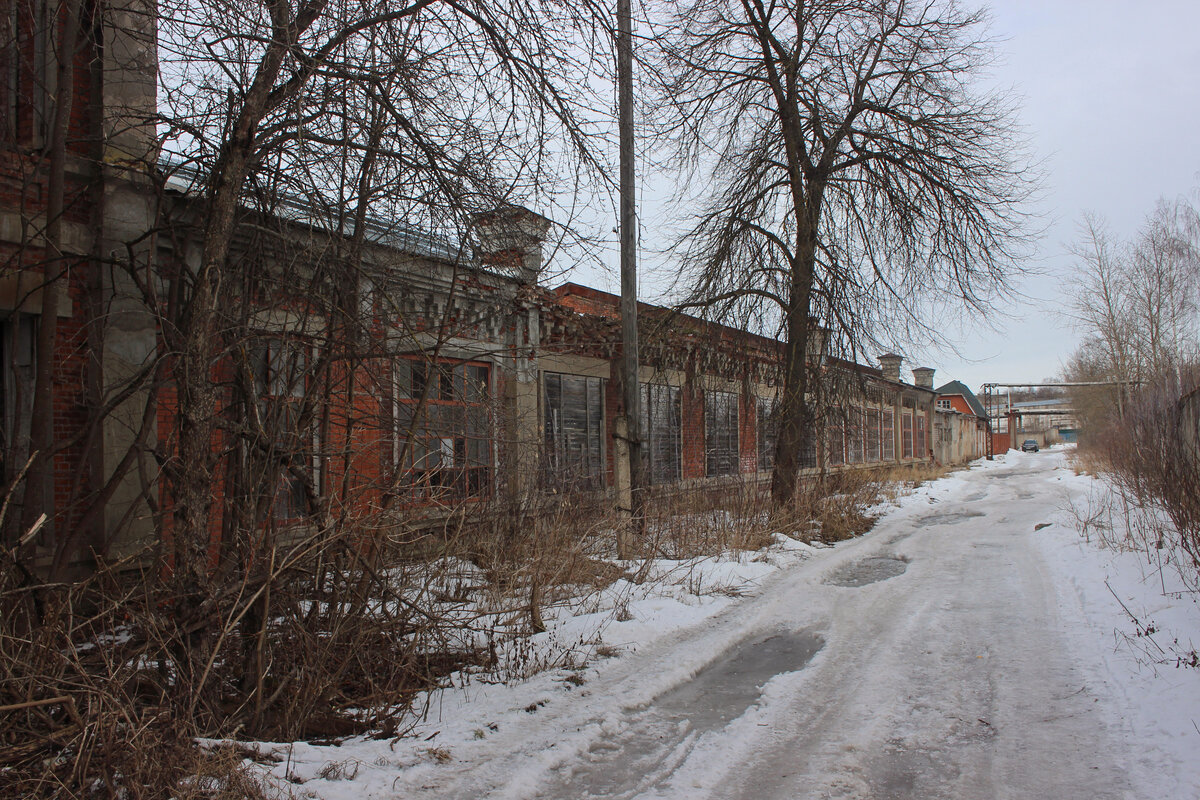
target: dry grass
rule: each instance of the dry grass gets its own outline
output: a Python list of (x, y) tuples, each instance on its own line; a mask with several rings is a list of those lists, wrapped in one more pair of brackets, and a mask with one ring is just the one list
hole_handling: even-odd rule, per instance
[[(573, 605), (624, 577), (636, 581), (646, 577), (632, 564), (616, 561), (619, 520), (604, 497), (537, 496), (449, 518), (439, 529), (406, 529), (385, 537), (369, 529), (322, 544), (281, 568), (263, 562), (219, 587), (197, 659), (164, 570), (152, 568), (140, 573), (124, 565), (102, 566), (89, 579), (67, 586), (41, 586), (16, 564), (14, 552), (0, 551), (0, 556), (0, 731), (0, 797), (265, 798), (287, 793), (256, 781), (238, 748), (200, 749), (195, 737), (329, 741), (369, 731), (384, 737), (399, 735), (422, 715), (415, 702), (463, 667), (493, 671), (495, 678), (519, 678), (547, 668), (571, 667), (616, 651), (596, 641), (552, 642), (550, 649), (529, 647), (529, 635), (546, 629), (545, 614), (556, 605)], [(862, 534), (875, 522), (864, 510), (879, 500), (888, 480), (923, 481), (937, 476), (932, 470), (896, 474), (843, 472), (808, 481), (785, 512), (772, 511), (765, 487), (732, 482), (719, 492), (707, 487), (652, 493), (637, 557), (682, 560), (763, 549), (778, 531), (806, 541), (835, 541)], [(696, 586), (697, 592), (737, 590)]]

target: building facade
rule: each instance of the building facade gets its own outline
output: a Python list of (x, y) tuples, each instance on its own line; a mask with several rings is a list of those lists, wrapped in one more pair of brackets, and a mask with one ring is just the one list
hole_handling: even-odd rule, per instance
[[(457, 237), (425, 232), (396, 219), (367, 214), (358, 228), (307, 199), (275, 194), (266, 203), (248, 195), (236, 215), (209, 330), (211, 359), (199, 373), (186, 367), (182, 340), (205, 245), (208, 194), (204, 174), (162, 158), (154, 146), (155, 47), (152, 17), (107, 8), (94, 29), (71, 43), (72, 69), (47, 61), (48, 41), (62, 35), (61, 20), (20, 31), (3, 56), (5, 128), (0, 157), (0, 354), (3, 358), (3, 478), (12, 502), (5, 523), (6, 543), (25, 542), (29, 562), (57, 576), (100, 560), (159, 555), (169, 563), (184, 512), (199, 514), (213, 570), (241, 564), (289, 537), (352, 530), (359, 540), (380, 538), (522, 497), (613, 491), (616, 477), (614, 432), (621, 409), (619, 302), (612, 294), (570, 283), (551, 290), (540, 285), (549, 221), (523, 208), (501, 206), (475, 216)], [(767, 484), (775, 456), (775, 409), (781, 389), (783, 347), (775, 340), (643, 303), (640, 375), (644, 474), (655, 489)], [(931, 462), (940, 442), (931, 370), (915, 369), (913, 383), (902, 382), (900, 356), (881, 356), (879, 368), (838, 359), (818, 348), (809, 355), (813, 381), (811, 447), (800, 456), (804, 474)], [(181, 442), (199, 426), (209, 433), (202, 459), (182, 457)], [(66, 135), (56, 146), (47, 134), (59, 109), (70, 109)], [(198, 481), (209, 506), (183, 510), (176, 498), (195, 495)], [(30, 75), (68, 75), (68, 84), (25, 80)], [(29, 491), (38, 465), (48, 468), (39, 493)], [(205, 395), (206, 418), (193, 419), (196, 393)], [(50, 431), (49, 446), (37, 444), (39, 426)]]

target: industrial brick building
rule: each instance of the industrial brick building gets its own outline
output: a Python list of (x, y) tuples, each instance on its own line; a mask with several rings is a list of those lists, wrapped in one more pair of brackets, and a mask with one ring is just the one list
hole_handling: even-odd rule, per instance
[[(362, 232), (322, 217), (310, 201), (281, 196), (267, 210), (248, 204), (240, 213), (221, 295), (208, 374), (187, 376), (180, 367), (177, 333), (191, 274), (198, 262), (205, 211), (204, 176), (161, 157), (154, 145), (154, 31), (127, 21), (105, 31), (102, 51), (84, 42), (76, 57), (65, 152), (56, 167), (47, 138), (54, 103), (26, 91), (25, 71), (48, 70), (32, 30), (4, 60), (4, 137), (0, 155), (0, 350), (3, 356), (3, 478), (12, 501), (3, 531), (10, 546), (22, 539), (35, 563), (55, 574), (88, 561), (151, 553), (173, 538), (179, 486), (201, 473), (212, 505), (204, 510), (214, 569), (238, 547), (266, 548), (274, 531), (357, 529), (382, 535), (504, 498), (614, 489), (614, 427), (620, 408), (618, 298), (570, 282), (553, 290), (540, 285), (548, 220), (522, 208), (504, 207), (476, 217), (459, 238), (426, 233), (393, 219), (367, 217)], [(774, 410), (781, 383), (783, 347), (776, 340), (644, 304), (641, 358), (645, 473), (654, 488), (766, 484), (775, 453)], [(930, 462), (937, 446), (932, 370), (917, 369), (912, 384), (901, 380), (901, 357), (887, 354), (876, 367), (841, 360), (817, 346), (809, 356), (815, 374), (813, 447), (800, 457), (805, 473)], [(180, 457), (182, 391), (211, 391), (211, 462), (201, 467)], [(51, 445), (38, 455), (50, 470), (37, 536), (30, 538), (25, 488), (38, 416), (52, 423)], [(43, 406), (37, 398), (38, 338), (52, 312), (55, 319)], [(64, 187), (57, 202), (51, 195), (56, 169)]]

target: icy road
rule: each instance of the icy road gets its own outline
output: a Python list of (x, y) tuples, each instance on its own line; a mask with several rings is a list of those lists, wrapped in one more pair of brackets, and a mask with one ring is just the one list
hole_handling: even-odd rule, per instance
[[(1036, 525), (1052, 519), (1063, 498), (1045, 478), (1058, 458), (1022, 459), (1019, 466), (973, 472), (951, 495), (892, 516), (872, 534), (831, 558), (809, 563), (778, 580), (753, 601), (733, 610), (719, 623), (743, 630), (748, 637), (688, 682), (662, 696), (646, 710), (630, 712), (629, 727), (595, 744), (583, 766), (573, 764), (540, 792), (545, 797), (625, 796), (744, 798), (1124, 798), (1130, 791), (1122, 766), (1129, 758), (1110, 736), (1093, 690), (1081, 676), (1075, 653), (1062, 636), (1055, 588), (1031, 540)], [(766, 682), (767, 701), (757, 709), (749, 685)]]
[(430, 730), (448, 730), (463, 713), (496, 713), (497, 724), (454, 746), (449, 758), (394, 771), (379, 797), (610, 798), (1093, 798), (1194, 797), (1193, 789), (1178, 782), (1182, 760), (1149, 752), (1128, 720), (1129, 697), (1116, 697), (1101, 665), (1113, 644), (1089, 630), (1078, 602), (1038, 541), (1043, 522), (1063, 526), (1066, 486), (1077, 480), (1060, 453), (1015, 454), (936, 483), (890, 510), (870, 534), (770, 573), (750, 596), (732, 600), (718, 613), (657, 637), (618, 659), (603, 662), (582, 688), (535, 682), (514, 698), (482, 688), (467, 706), (446, 710)]

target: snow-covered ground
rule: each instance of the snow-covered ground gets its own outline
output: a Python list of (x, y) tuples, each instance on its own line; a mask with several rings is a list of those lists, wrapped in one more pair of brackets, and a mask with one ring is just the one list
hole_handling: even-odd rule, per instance
[(1182, 649), (1200, 646), (1200, 612), (1193, 594), (1170, 591), (1136, 554), (1105, 549), (1080, 536), (1075, 519), (1103, 485), (1068, 468), (1065, 450), (1010, 454), (919, 488), (889, 505), (869, 535), (829, 548), (812, 547), (782, 535), (765, 551), (687, 562), (656, 562), (654, 579), (640, 584), (618, 581), (580, 615), (559, 614), (523, 655), (532, 662), (567, 652), (592, 656), (586, 667), (545, 671), (510, 686), (474, 677), (431, 698), (428, 715), (411, 736), (394, 742), (355, 738), (336, 746), (261, 745), (282, 760), (263, 769), (299, 796), (338, 798), (810, 797), (877, 798), (1200, 797), (1200, 669), (1153, 663), (1121, 603), (1155, 631), (1153, 640)]

